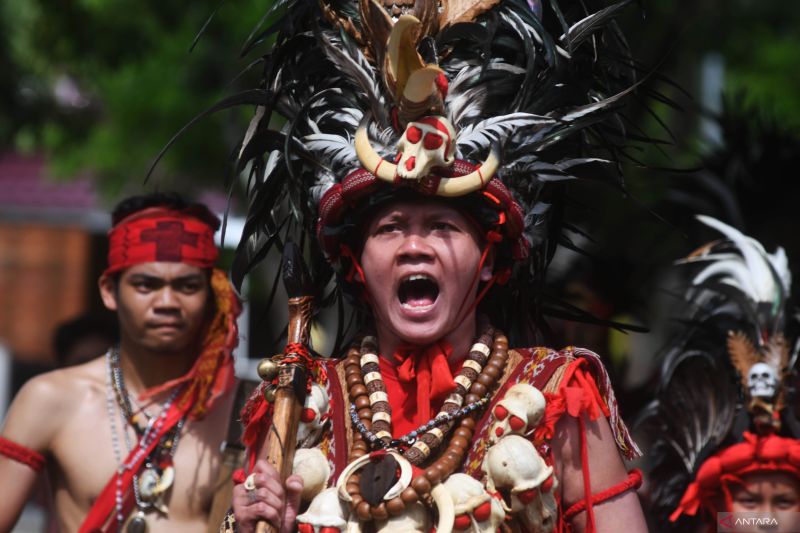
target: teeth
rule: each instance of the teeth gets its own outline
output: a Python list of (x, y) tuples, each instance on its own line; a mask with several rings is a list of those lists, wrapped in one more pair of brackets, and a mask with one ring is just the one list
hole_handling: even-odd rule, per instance
[(431, 277), (426, 275), (419, 274), (417, 275), (412, 275), (406, 278), (405, 279), (404, 281), (428, 280), (432, 280), (432, 278)]

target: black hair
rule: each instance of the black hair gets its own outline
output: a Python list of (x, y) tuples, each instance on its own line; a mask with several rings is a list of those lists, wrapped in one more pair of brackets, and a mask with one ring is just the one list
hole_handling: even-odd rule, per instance
[(206, 205), (195, 202), (189, 202), (177, 193), (173, 192), (157, 192), (144, 195), (133, 196), (120, 201), (112, 212), (112, 225), (116, 226), (120, 221), (137, 212), (154, 207), (164, 207), (184, 212), (193, 216), (207, 224), (216, 231), (220, 225), (220, 220)]

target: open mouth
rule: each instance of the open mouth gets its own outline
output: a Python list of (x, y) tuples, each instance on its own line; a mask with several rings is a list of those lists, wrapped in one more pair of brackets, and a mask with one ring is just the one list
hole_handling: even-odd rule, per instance
[(421, 308), (433, 306), (439, 294), (439, 288), (437, 282), (429, 276), (417, 274), (409, 276), (401, 281), (398, 290), (398, 297), (401, 305), (414, 308)]

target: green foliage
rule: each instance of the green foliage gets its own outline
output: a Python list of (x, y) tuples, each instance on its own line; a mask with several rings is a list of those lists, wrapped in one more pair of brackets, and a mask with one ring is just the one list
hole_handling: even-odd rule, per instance
[[(216, 2), (173, 3), (148, 0), (85, 0), (66, 2), (58, 0), (6, 0), (0, 21), (5, 23), (6, 42), (0, 48), (22, 72), (15, 73), (17, 79), (31, 86), (26, 93), (34, 102), (16, 124), (0, 124), (3, 141), (25, 151), (44, 150), (50, 157), (52, 174), (67, 178), (87, 169), (96, 177), (101, 189), (109, 196), (140, 189), (151, 162), (162, 147), (190, 119), (234, 89), (227, 84), (246, 66), (237, 53), (265, 7), (252, 0), (223, 5), (192, 52), (188, 51), (196, 35), (217, 6)], [(247, 124), (247, 112), (223, 112), (203, 120), (187, 131), (159, 164), (154, 182), (159, 188), (178, 187), (186, 192), (208, 183), (221, 183), (229, 153)], [(74, 80), (87, 105), (55, 105), (52, 89), (66, 80)], [(14, 95), (14, 86), (6, 94)]]
[[(216, 101), (240, 88), (254, 88), (258, 66), (233, 88), (227, 84), (254, 57), (238, 60), (239, 50), (270, 5), (255, 0), (183, 2), (145, 0), (3, 0), (0, 11), (0, 146), (25, 152), (44, 151), (50, 156), (52, 174), (68, 178), (89, 169), (109, 197), (140, 188), (145, 174), (156, 154), (186, 122)], [(800, 77), (797, 70), (797, 51), (800, 47), (800, 9), (795, 2), (755, 2), (748, 0), (649, 0), (639, 8), (630, 9), (621, 24), (636, 55), (647, 65), (660, 65), (660, 71), (694, 95), (699, 94), (699, 66), (707, 53), (717, 53), (724, 57), (726, 92), (747, 95), (742, 103), (767, 108), (788, 127), (800, 127)], [(222, 112), (198, 122), (171, 148), (157, 168), (154, 184), (188, 191), (199, 185), (221, 182), (228, 155), (246, 126), (250, 109)], [(700, 103), (652, 80), (661, 92), (685, 105), (682, 111), (660, 104), (653, 107), (674, 135), (672, 140), (653, 116), (642, 110), (629, 128), (678, 143), (676, 147), (631, 154), (637, 160), (658, 167), (675, 166), (683, 168), (696, 166), (704, 148), (698, 139)], [(74, 80), (88, 106), (56, 104), (52, 89), (63, 80)], [(662, 195), (663, 187), (632, 179), (628, 185), (648, 204)], [(196, 34), (216, 8), (220, 8), (193, 52), (188, 52)], [(636, 164), (628, 175), (637, 176)]]

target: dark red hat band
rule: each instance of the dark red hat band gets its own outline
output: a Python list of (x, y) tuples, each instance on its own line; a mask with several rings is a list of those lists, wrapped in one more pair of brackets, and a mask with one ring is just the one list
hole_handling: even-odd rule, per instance
[[(327, 190), (319, 202), (317, 228), (318, 238), (323, 249), (330, 259), (334, 261), (338, 260), (342, 236), (325, 234), (326, 228), (339, 224), (348, 210), (352, 209), (363, 199), (386, 184), (366, 169), (361, 168), (352, 172), (344, 179)], [(485, 202), (500, 214), (502, 237), (510, 243), (514, 261), (524, 260), (529, 255), (529, 243), (522, 233), (524, 225), (524, 212), (520, 205), (514, 200), (510, 192), (498, 178), (492, 178), (482, 189), (473, 194), (481, 196)], [(413, 189), (421, 194), (433, 196), (438, 184), (438, 176), (427, 176)], [(456, 160), (452, 170), (453, 176), (461, 176), (473, 171), (476, 167), (465, 161)]]
[(122, 220), (108, 232), (109, 240), (108, 267), (104, 274), (115, 273), (135, 265), (150, 262), (179, 262), (203, 268), (213, 268), (219, 253), (214, 241), (215, 230), (206, 223), (195, 217), (179, 211), (158, 207), (140, 211)]

